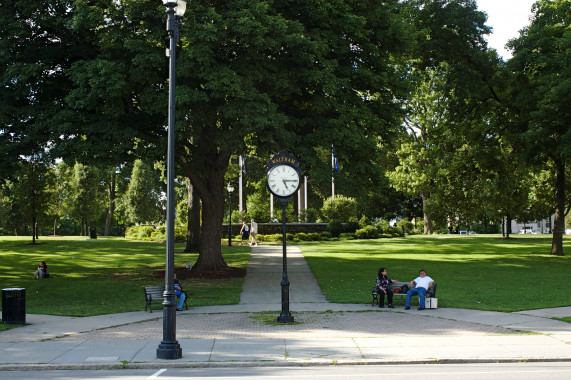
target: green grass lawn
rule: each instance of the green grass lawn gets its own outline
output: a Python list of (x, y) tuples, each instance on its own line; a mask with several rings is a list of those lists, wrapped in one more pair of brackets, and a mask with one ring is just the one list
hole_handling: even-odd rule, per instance
[[(0, 332), (3, 331), (5, 331), (14, 328), (22, 326), (20, 325), (11, 325), (0, 323)], [(1, 318), (0, 320), (1, 322)]]
[[(86, 316), (140, 310), (144, 310), (145, 304), (142, 286), (164, 285), (164, 276), (152, 276), (157, 271), (164, 270), (166, 249), (164, 243), (132, 241), (121, 238), (100, 238), (92, 240), (84, 237), (41, 237), (36, 245), (32, 245), (30, 237), (0, 237), (0, 288), (22, 287), (26, 289), (26, 313), (34, 313), (73, 316)], [(205, 305), (230, 304), (239, 302), (243, 278), (222, 279), (214, 280), (195, 278), (182, 281), (183, 287), (189, 292), (191, 299), (189, 304), (194, 306)], [(222, 247), (224, 260), (232, 267), (246, 268), (249, 258), (249, 247)], [(198, 254), (183, 254), (184, 244), (175, 244), (175, 266), (183, 269), (187, 261), (194, 263)], [(33, 275), (40, 261), (46, 261), (52, 278), (41, 280), (34, 280)], [(161, 303), (154, 303), (154, 309), (162, 309)]]
[[(558, 257), (549, 255), (552, 237), (543, 235), (516, 236), (508, 241), (496, 236), (455, 236), (445, 235), (369, 240), (352, 240), (302, 243), (301, 248), (321, 287), (329, 301), (340, 303), (368, 303), (371, 299), (370, 291), (380, 266), (388, 267), (391, 278), (401, 281), (409, 281), (417, 276), (421, 267), (438, 283), (437, 295), (440, 307), (467, 308), (500, 311), (511, 311), (571, 305), (571, 294), (568, 289), (571, 265), (570, 238), (564, 237), (568, 256)], [(145, 307), (142, 286), (164, 285), (164, 277), (152, 275), (165, 267), (165, 243), (134, 241), (118, 238), (100, 238), (93, 240), (82, 237), (41, 237), (38, 245), (32, 245), (30, 237), (0, 237), (0, 288), (19, 287), (26, 288), (26, 312), (72, 316), (83, 316), (141, 310)], [(192, 278), (182, 282), (191, 297), (190, 305), (194, 306), (238, 303), (243, 282), (243, 278), (223, 279), (206, 279)], [(246, 268), (249, 258), (250, 247), (222, 245), (223, 258), (231, 267)], [(183, 253), (183, 245), (175, 245), (175, 266), (182, 269), (187, 261), (195, 262), (197, 255)], [(41, 260), (48, 262), (52, 279), (34, 280), (33, 273)], [(160, 303), (155, 303), (154, 309), (161, 309)]]
[(551, 237), (546, 235), (516, 235), (513, 239), (505, 240), (496, 235), (460, 236), (443, 235), (439, 236), (412, 236), (405, 238), (304, 243), (301, 248), (324, 293), (329, 301), (340, 303), (363, 303), (371, 300), (370, 290), (374, 283), (379, 267), (387, 267), (390, 278), (407, 282), (418, 276), (418, 272), (422, 267), (437, 283), (438, 307), (450, 307), (511, 312), (520, 310), (566, 306), (571, 306), (571, 294), (569, 290), (571, 262), (570, 239), (566, 236), (564, 242), (568, 257), (550, 256)]

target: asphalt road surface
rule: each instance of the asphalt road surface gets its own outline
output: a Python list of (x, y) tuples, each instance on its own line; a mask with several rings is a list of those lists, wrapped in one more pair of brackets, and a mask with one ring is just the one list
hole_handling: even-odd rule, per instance
[(460, 379), (464, 380), (481, 379), (493, 379), (512, 380), (525, 378), (566, 380), (571, 378), (571, 362), (539, 362), (531, 363), (436, 364), (418, 365), (346, 366), (279, 367), (268, 366), (252, 367), (192, 368), (175, 368), (163, 369), (159, 368), (139, 369), (99, 370), (0, 371), (0, 377), (4, 380), (41, 378), (42, 380), (53, 379), (63, 380), (88, 379), (98, 380), (107, 379), (135, 380), (150, 379), (164, 380), (175, 379), (215, 379), (219, 380), (230, 379), (245, 379), (268, 380), (288, 379), (305, 380), (330, 380), (349, 379), (353, 380), (378, 379), (410, 379), (414, 378), (437, 379)]

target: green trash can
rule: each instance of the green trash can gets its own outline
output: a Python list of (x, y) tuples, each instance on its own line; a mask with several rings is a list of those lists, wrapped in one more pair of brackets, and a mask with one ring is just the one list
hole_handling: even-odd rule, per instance
[(4, 324), (22, 325), (26, 323), (25, 296), (25, 288), (6, 288), (2, 290), (2, 319)]

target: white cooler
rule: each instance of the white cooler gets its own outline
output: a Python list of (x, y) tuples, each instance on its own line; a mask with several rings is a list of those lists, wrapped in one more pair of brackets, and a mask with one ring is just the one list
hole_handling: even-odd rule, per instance
[(436, 309), (437, 307), (437, 298), (425, 298), (425, 307), (428, 309)]

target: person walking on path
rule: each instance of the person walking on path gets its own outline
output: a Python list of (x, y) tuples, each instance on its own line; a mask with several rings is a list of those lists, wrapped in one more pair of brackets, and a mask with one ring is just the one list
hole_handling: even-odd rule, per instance
[(247, 221), (243, 221), (243, 223), (242, 227), (240, 231), (241, 238), (241, 242), (240, 245), (242, 245), (245, 239), (247, 243), (249, 240), (250, 233), (249, 232), (249, 227), (246, 222)]
[(257, 240), (258, 228), (258, 224), (253, 220), (255, 219), (251, 219), (250, 232), (250, 233), (252, 239), (250, 244), (253, 246), (257, 246), (258, 244)]
[(419, 272), (419, 277), (411, 281), (410, 285), (412, 289), (407, 292), (406, 300), (405, 305), (405, 310), (409, 310), (411, 305), (411, 297), (415, 295), (419, 295), (419, 306), (418, 310), (425, 310), (425, 295), (429, 288), (434, 285), (433, 279), (426, 275), (426, 271), (422, 269)]

